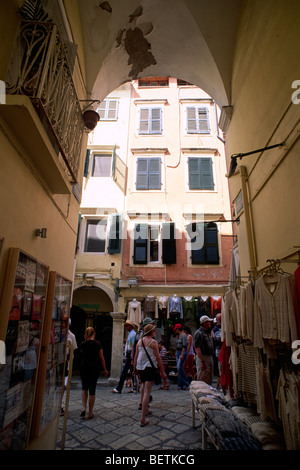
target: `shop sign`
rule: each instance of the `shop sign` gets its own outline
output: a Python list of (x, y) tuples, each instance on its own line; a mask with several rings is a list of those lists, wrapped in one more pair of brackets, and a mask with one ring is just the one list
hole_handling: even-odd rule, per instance
[(97, 312), (100, 308), (100, 304), (96, 304), (82, 303), (83, 304), (79, 304), (78, 307), (82, 308), (84, 310), (90, 310), (95, 311)]

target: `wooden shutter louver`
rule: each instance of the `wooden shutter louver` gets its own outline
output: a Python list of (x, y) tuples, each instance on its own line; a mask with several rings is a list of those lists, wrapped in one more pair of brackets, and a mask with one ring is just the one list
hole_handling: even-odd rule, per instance
[(122, 216), (119, 214), (113, 214), (111, 217), (110, 230), (108, 248), (108, 253), (111, 254), (116, 254), (121, 252), (121, 244), (122, 222)]
[(173, 223), (166, 223), (162, 224), (162, 260), (163, 264), (176, 264), (176, 239), (175, 234), (176, 236), (175, 227), (175, 223), (171, 222)]
[(147, 252), (148, 230), (148, 225), (146, 224), (137, 224), (135, 227), (135, 231), (134, 236), (135, 234), (134, 243), (134, 264), (147, 264)]

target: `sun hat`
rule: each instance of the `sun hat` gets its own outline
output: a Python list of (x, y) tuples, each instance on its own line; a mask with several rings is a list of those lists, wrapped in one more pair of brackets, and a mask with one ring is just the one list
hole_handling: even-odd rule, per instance
[(144, 336), (149, 334), (151, 332), (156, 329), (156, 326), (150, 323), (146, 325), (144, 329)]
[(200, 320), (200, 324), (202, 324), (208, 321), (210, 322), (214, 320), (213, 319), (208, 317), (208, 316), (205, 315), (201, 317)]
[(148, 324), (150, 324), (154, 323), (154, 321), (151, 317), (147, 317), (143, 320), (142, 325), (144, 326)]
[(173, 331), (177, 330), (178, 329), (182, 329), (182, 325), (180, 324), (175, 324), (174, 329), (173, 327)]
[(134, 328), (138, 328), (138, 324), (137, 326), (133, 321), (129, 320), (126, 320), (125, 323), (125, 325), (130, 325)]

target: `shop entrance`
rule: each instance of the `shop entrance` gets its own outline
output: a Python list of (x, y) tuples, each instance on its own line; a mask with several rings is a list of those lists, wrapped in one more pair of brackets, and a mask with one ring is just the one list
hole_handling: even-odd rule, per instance
[[(85, 331), (87, 327), (93, 327), (96, 332), (95, 339), (101, 342), (103, 348), (103, 352), (106, 363), (107, 370), (110, 370), (111, 364), (112, 336), (112, 329), (113, 321), (110, 314), (113, 310), (113, 306), (111, 300), (106, 292), (100, 288), (84, 286), (74, 291), (71, 312), (71, 325), (70, 329), (75, 335), (78, 347), (84, 339)], [(74, 354), (74, 362), (73, 369), (75, 373), (79, 373), (80, 357), (79, 348)]]

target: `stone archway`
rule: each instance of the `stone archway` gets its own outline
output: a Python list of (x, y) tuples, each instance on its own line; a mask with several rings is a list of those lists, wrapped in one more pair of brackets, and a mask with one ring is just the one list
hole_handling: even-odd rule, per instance
[[(104, 284), (98, 281), (92, 282), (85, 280), (79, 282), (75, 282), (73, 294), (73, 303), (71, 311), (72, 323), (75, 329), (74, 333), (79, 344), (84, 340), (84, 334), (86, 326), (91, 326), (95, 328), (96, 332), (96, 340), (100, 341), (103, 347), (103, 351), (106, 362), (107, 369), (110, 370), (112, 354), (113, 320), (111, 314), (116, 308), (116, 303), (114, 297), (114, 293)], [(75, 363), (78, 365), (78, 361)]]

